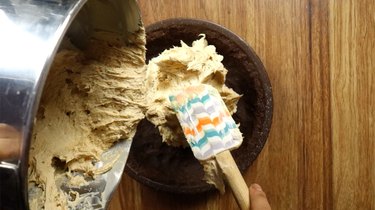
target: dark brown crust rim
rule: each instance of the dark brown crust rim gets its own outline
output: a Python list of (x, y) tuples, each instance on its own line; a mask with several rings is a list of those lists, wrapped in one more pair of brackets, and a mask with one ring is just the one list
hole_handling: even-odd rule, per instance
[[(208, 43), (215, 46), (218, 53), (224, 56), (223, 64), (228, 70), (226, 85), (243, 95), (238, 104), (238, 110), (233, 117), (237, 123), (240, 123), (240, 129), (244, 136), (244, 141), (240, 148), (231, 152), (241, 172), (245, 171), (256, 158), (261, 151), (267, 139), (271, 127), (273, 110), (272, 88), (267, 74), (261, 61), (252, 48), (238, 36), (221, 26), (205, 20), (177, 18), (161, 21), (146, 27), (147, 43), (146, 61), (156, 56), (161, 52), (174, 46), (180, 46), (180, 39), (189, 45), (201, 35), (205, 33)], [(204, 174), (201, 165), (193, 156), (189, 148), (173, 148), (161, 143), (161, 138), (157, 129), (148, 121), (142, 120), (138, 127), (129, 156), (125, 170), (128, 175), (141, 183), (158, 190), (175, 193), (196, 193), (209, 191), (215, 188), (202, 180)]]

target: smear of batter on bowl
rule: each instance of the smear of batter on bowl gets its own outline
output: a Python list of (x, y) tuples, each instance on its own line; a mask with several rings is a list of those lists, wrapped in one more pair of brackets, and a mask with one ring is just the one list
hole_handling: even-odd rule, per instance
[[(240, 95), (224, 84), (227, 72), (227, 70), (222, 63), (223, 57), (216, 52), (215, 46), (209, 45), (203, 34), (202, 37), (194, 42), (189, 46), (181, 40), (181, 46), (172, 48), (164, 51), (158, 56), (150, 60), (147, 71), (147, 80), (148, 94), (147, 98), (148, 104), (148, 109), (146, 113), (146, 118), (154, 124), (158, 128), (164, 142), (173, 146), (187, 146), (187, 142), (174, 111), (170, 104), (168, 97), (177, 90), (185, 88), (192, 85), (203, 84), (207, 84), (217, 89), (231, 114), (235, 113)], [(205, 161), (203, 165), (205, 173), (205, 180), (209, 183), (214, 184), (221, 192), (225, 191), (221, 173), (214, 160), (210, 161)]]
[[(146, 75), (145, 54), (145, 33), (142, 27), (130, 40), (126, 46), (120, 43), (119, 38), (111, 34), (101, 34), (91, 40), (87, 50), (83, 52), (77, 49), (64, 49), (56, 55), (45, 84), (32, 137), (32, 142), (30, 150), (29, 171), (29, 203), (31, 209), (68, 209), (80, 195), (75, 191), (66, 192), (61, 189), (59, 179), (64, 178), (70, 186), (83, 186), (87, 184), (87, 179), (93, 179), (98, 174), (105, 172), (108, 168), (95, 168), (95, 162), (99, 161), (101, 154), (108, 149), (116, 142), (120, 140), (132, 139), (135, 133), (138, 122), (143, 119), (146, 106), (145, 101), (146, 91), (144, 81)], [(106, 39), (112, 41), (101, 41), (105, 35)]]

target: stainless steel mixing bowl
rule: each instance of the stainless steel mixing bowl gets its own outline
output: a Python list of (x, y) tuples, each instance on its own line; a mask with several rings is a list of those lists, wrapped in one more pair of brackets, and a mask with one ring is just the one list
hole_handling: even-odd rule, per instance
[[(44, 83), (55, 54), (58, 50), (60, 43), (64, 36), (69, 36), (77, 47), (84, 48), (86, 42), (94, 31), (101, 30), (114, 32), (120, 34), (126, 43), (128, 35), (138, 30), (141, 24), (139, 9), (135, 0), (0, 0), (0, 7), (0, 209), (4, 210), (11, 209), (28, 209), (28, 190), (27, 184), (28, 154), (32, 130), (37, 109)], [(130, 145), (129, 143), (123, 151), (122, 163), (118, 166), (110, 183), (105, 186), (109, 187), (106, 198), (109, 198), (121, 175)]]

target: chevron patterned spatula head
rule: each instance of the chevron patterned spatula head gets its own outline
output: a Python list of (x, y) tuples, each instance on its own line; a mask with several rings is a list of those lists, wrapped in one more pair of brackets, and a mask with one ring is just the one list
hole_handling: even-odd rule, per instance
[(176, 112), (177, 117), (184, 132), (186, 138), (192, 150), (195, 157), (200, 160), (206, 160), (213, 157), (217, 154), (226, 150), (231, 150), (240, 146), (242, 142), (242, 135), (238, 127), (229, 112), (218, 91), (210, 85), (201, 84), (190, 86), (169, 97), (172, 106)]

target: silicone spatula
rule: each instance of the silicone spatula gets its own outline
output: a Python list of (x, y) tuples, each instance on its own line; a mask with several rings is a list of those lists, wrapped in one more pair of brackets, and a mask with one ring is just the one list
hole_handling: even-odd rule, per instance
[(242, 135), (238, 127), (229, 112), (219, 93), (216, 89), (209, 85), (199, 84), (201, 85), (193, 85), (183, 89), (170, 96), (169, 99), (175, 112), (189, 144), (192, 150), (194, 155), (198, 160), (203, 161), (210, 159), (215, 158), (233, 192), (235, 198), (241, 209), (248, 210), (250, 205), (248, 188), (229, 150), (237, 148), (242, 144)]

